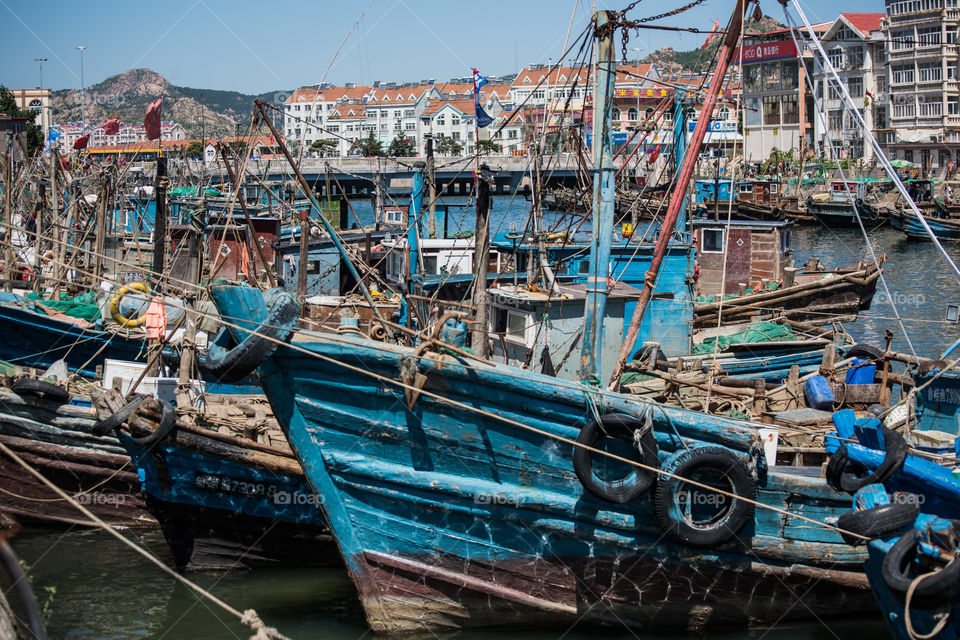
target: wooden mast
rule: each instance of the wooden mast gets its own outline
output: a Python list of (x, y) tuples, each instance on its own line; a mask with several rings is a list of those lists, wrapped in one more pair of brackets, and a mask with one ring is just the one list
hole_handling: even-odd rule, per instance
[(742, 19), (747, 0), (737, 0), (713, 76), (710, 83), (698, 121), (678, 175), (665, 218), (659, 234), (650, 266), (646, 274), (642, 291), (619, 353), (617, 363), (609, 383), (610, 389), (617, 389), (624, 365), (633, 350), (656, 280), (686, 194), (687, 188), (720, 91), (723, 85), (727, 69), (734, 55), (742, 26)]

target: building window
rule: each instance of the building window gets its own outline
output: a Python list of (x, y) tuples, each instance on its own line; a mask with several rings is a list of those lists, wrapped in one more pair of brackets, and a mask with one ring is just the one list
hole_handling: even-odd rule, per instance
[(904, 50), (913, 48), (913, 29), (908, 29), (891, 32), (891, 49), (895, 51)]
[(893, 118), (910, 118), (915, 116), (915, 104), (912, 100), (908, 102), (898, 102), (893, 104)]
[(630, 107), (632, 108), (628, 109), (628, 113), (627, 117), (629, 121), (637, 121), (638, 119), (638, 112), (636, 108)]
[(799, 85), (799, 76), (798, 74), (799, 66), (796, 60), (792, 61), (784, 61), (782, 64), (782, 89), (796, 89)]
[(864, 94), (864, 82), (862, 77), (850, 77), (847, 82), (847, 88), (851, 97), (854, 98), (861, 98)]
[(876, 78), (876, 88), (878, 93), (884, 93), (887, 89), (887, 79), (885, 75), (878, 75)]
[(787, 95), (783, 97), (782, 104), (782, 120), (783, 124), (795, 124), (799, 123), (799, 108), (798, 97), (795, 95)]
[(702, 253), (722, 253), (723, 249), (724, 229), (702, 229)]
[(459, 142), (461, 138), (460, 133), (459, 131), (453, 131), (452, 134), (452, 139)]
[(919, 117), (937, 117), (942, 115), (942, 100), (938, 97), (933, 98), (929, 98), (919, 101)]
[(828, 113), (828, 129), (831, 131), (841, 131), (843, 127), (843, 110), (830, 110)]
[(611, 119), (614, 121), (619, 121), (621, 118), (621, 113), (619, 109), (617, 108), (613, 108), (612, 111)]
[(855, 47), (847, 50), (847, 63), (850, 68), (858, 69), (862, 67), (864, 59), (864, 53), (862, 47)]
[(765, 96), (762, 98), (763, 102), (763, 125), (773, 125), (780, 124), (780, 100), (778, 96)]
[(454, 114), (451, 118), (451, 126), (459, 126), (460, 124), (460, 117)]
[(843, 52), (841, 48), (838, 47), (833, 49), (828, 52), (828, 58), (831, 65), (835, 68), (840, 68), (843, 63)]
[(744, 78), (745, 92), (750, 93), (756, 93), (761, 90), (760, 73), (760, 64), (744, 65)]
[(436, 119), (436, 125), (441, 126), (445, 126), (445, 117), (442, 115)]
[(960, 115), (960, 103), (957, 96), (947, 96), (947, 111), (948, 115)]
[(395, 118), (400, 118), (401, 116), (401, 110), (394, 110), (393, 114)]
[(781, 86), (781, 70), (779, 61), (772, 63), (765, 63), (762, 65), (763, 85), (764, 90), (779, 90)]
[(935, 27), (925, 28), (918, 28), (917, 33), (917, 42), (919, 47), (939, 46), (941, 42), (941, 31), (939, 26)]
[(412, 131), (416, 129), (416, 123), (412, 122), (409, 122), (405, 123), (404, 128), (407, 131)]
[(913, 65), (897, 65), (892, 68), (892, 84), (905, 84), (914, 82), (914, 69)]
[(937, 63), (931, 64), (924, 64), (918, 65), (917, 70), (918, 82), (939, 82), (942, 78), (942, 69), (939, 60)]

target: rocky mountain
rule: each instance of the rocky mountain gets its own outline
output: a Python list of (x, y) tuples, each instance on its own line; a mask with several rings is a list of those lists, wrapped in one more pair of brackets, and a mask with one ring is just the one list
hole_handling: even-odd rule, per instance
[[(677, 51), (672, 47), (663, 47), (644, 58), (642, 62), (655, 64), (662, 73), (676, 73), (685, 71), (700, 72), (708, 71), (716, 67), (715, 57), (723, 38), (722, 34), (716, 34), (705, 49), (698, 48), (687, 51)], [(773, 18), (764, 16), (758, 20), (748, 18), (745, 30), (746, 34), (760, 33), (786, 27)], [(703, 35), (705, 41), (707, 36)]]
[[(244, 133), (248, 127), (254, 98), (279, 105), (290, 94), (284, 90), (257, 95), (251, 95), (230, 91), (190, 88), (173, 85), (161, 75), (148, 69), (131, 69), (86, 88), (84, 95), (87, 123), (99, 123), (110, 118), (119, 118), (126, 123), (141, 123), (148, 105), (158, 97), (163, 96), (162, 120), (178, 122), (184, 126), (188, 138), (199, 138), (203, 133), (208, 137), (234, 136), (238, 125)], [(54, 91), (52, 107), (54, 122), (81, 121), (81, 97), (79, 89)]]

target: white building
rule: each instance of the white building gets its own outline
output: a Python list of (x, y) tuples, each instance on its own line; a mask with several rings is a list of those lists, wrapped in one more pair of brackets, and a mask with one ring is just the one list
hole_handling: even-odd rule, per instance
[[(830, 61), (856, 104), (856, 109), (865, 120), (868, 130), (877, 133), (887, 125), (886, 101), (887, 83), (886, 57), (884, 50), (883, 13), (840, 13), (820, 39)], [(862, 159), (866, 164), (874, 159), (873, 147), (866, 143), (854, 116), (833, 84), (829, 82), (820, 64), (814, 64), (812, 77), (817, 90), (814, 118), (814, 139), (818, 145), (831, 145), (833, 159), (849, 158)]]
[(889, 118), (895, 137), (887, 146), (892, 155), (921, 165), (925, 173), (933, 172), (941, 176), (951, 162), (956, 166), (960, 152), (960, 78), (958, 74), (960, 11), (958, 0), (885, 0), (889, 34), (888, 54), (889, 62)]

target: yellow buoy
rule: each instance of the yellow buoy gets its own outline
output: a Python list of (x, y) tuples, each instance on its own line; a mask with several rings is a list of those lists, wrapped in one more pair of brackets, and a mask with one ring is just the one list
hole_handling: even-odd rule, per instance
[(118, 290), (117, 294), (112, 297), (109, 310), (114, 321), (119, 325), (123, 327), (137, 327), (143, 324), (146, 316), (146, 312), (136, 318), (127, 318), (120, 313), (120, 303), (124, 296), (133, 292), (137, 291), (149, 296), (150, 292), (149, 287), (141, 282), (135, 282), (128, 285), (125, 285)]

